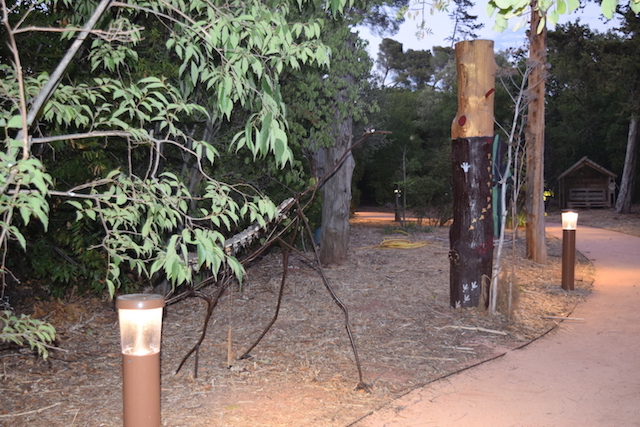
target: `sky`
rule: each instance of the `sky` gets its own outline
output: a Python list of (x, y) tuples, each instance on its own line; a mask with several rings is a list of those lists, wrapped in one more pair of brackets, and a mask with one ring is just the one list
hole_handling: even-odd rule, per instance
[[(421, 39), (416, 35), (417, 27), (421, 18), (413, 20), (408, 17), (396, 35), (387, 35), (386, 37), (403, 43), (403, 49), (424, 50), (430, 49), (434, 46), (450, 46), (451, 42), (444, 39), (452, 35), (453, 23), (446, 12), (438, 12), (427, 16), (426, 25), (433, 33), (427, 34)], [(496, 52), (507, 48), (524, 46), (526, 40), (525, 33), (528, 24), (522, 25), (519, 30), (513, 31), (518, 19), (514, 18), (509, 21), (510, 27), (501, 33), (492, 30), (493, 20), (488, 15), (485, 8), (486, 1), (478, 1), (471, 13), (478, 16), (478, 22), (485, 23), (484, 28), (477, 32), (480, 39), (494, 40), (494, 48)], [(590, 2), (584, 10), (578, 10), (569, 15), (565, 15), (561, 18), (560, 23), (574, 22), (579, 18), (581, 23), (602, 32), (615, 27), (615, 22), (604, 23), (600, 11), (600, 6)], [(357, 28), (363, 38), (369, 41), (369, 52), (374, 61), (377, 57), (378, 47), (383, 37), (375, 37), (365, 28)]]

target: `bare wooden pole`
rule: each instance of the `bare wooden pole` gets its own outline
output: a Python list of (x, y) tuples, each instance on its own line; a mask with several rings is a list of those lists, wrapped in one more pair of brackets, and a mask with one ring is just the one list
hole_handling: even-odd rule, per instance
[(493, 51), (493, 40), (475, 40), (456, 43), (456, 63), (458, 78), (458, 110), (452, 125), (453, 204), (453, 224), (450, 230), (450, 304), (454, 307), (477, 307), (488, 303), (488, 289), (482, 286), (490, 281), (493, 257), (492, 178), (492, 152), (494, 116), (493, 112), (495, 77), (496, 68)]

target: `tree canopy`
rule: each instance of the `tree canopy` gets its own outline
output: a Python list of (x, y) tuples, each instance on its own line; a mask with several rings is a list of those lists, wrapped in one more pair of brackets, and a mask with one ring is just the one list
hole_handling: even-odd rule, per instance
[[(3, 38), (9, 47), (2, 51), (2, 117), (6, 150), (1, 163), (3, 182), (0, 205), (3, 218), (3, 239), (8, 238), (26, 248), (33, 216), (48, 230), (51, 214), (56, 213), (54, 227), (67, 227), (71, 218), (78, 221), (67, 251), (58, 246), (61, 242), (47, 242), (68, 262), (89, 252), (110, 266), (107, 277), (91, 279), (115, 293), (127, 271), (149, 277), (161, 269), (175, 284), (193, 280), (188, 253), (197, 253), (197, 266), (209, 268), (215, 276), (225, 264), (241, 276), (240, 264), (222, 252), (223, 237), (247, 221), (268, 221), (275, 213), (275, 205), (254, 186), (223, 183), (226, 155), (247, 151), (255, 161), (268, 157), (281, 168), (292, 162), (292, 151), (288, 145), (286, 108), (281, 96), (280, 76), (305, 64), (327, 68), (331, 50), (319, 39), (326, 19), (343, 12), (348, 2), (332, 1), (321, 14), (297, 21), (291, 11), (303, 6), (280, 2), (141, 1), (125, 3), (32, 1), (3, 2)], [(44, 33), (58, 33), (69, 41), (79, 34), (89, 39), (68, 57)], [(49, 53), (47, 62), (29, 53), (44, 49)], [(58, 168), (58, 157), (70, 162), (65, 170)]]

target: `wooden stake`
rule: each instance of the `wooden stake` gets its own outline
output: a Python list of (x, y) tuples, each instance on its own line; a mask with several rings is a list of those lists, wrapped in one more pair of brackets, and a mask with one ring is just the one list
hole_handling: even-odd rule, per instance
[(234, 356), (232, 340), (232, 328), (230, 325), (228, 329), (227, 346), (227, 364), (230, 368), (233, 364)]

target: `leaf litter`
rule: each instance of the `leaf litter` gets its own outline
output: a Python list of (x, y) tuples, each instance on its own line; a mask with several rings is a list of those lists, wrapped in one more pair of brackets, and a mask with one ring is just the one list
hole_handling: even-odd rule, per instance
[[(246, 360), (236, 360), (260, 334), (273, 315), (282, 273), (282, 259), (275, 249), (250, 268), (242, 289), (234, 288), (222, 298), (211, 319), (208, 334), (198, 353), (197, 378), (193, 356), (177, 375), (175, 369), (200, 336), (206, 305), (195, 298), (167, 307), (163, 324), (162, 363), (162, 426), (180, 427), (229, 426), (346, 426), (401, 395), (437, 379), (498, 356), (548, 333), (590, 293), (594, 271), (589, 260), (578, 254), (576, 269), (576, 291), (564, 292), (561, 288), (561, 241), (548, 238), (549, 264), (541, 266), (524, 258), (524, 241), (517, 240), (515, 264), (507, 255), (506, 268), (514, 264), (518, 299), (511, 321), (504, 315), (491, 316), (479, 309), (454, 309), (449, 307), (448, 228), (419, 229), (402, 236), (410, 248), (381, 248), (380, 243), (390, 239), (384, 224), (353, 219), (348, 260), (343, 265), (328, 267), (325, 272), (336, 292), (348, 308), (365, 380), (371, 387), (371, 393), (355, 390), (358, 378), (341, 311), (324, 288), (319, 276), (300, 259), (292, 255), (279, 319)], [(57, 327), (59, 351), (53, 351), (45, 363), (26, 349), (4, 348), (0, 352), (1, 369), (0, 426), (122, 426), (121, 362), (117, 316), (112, 302), (76, 297), (63, 301), (36, 302), (33, 308)], [(620, 231), (640, 235), (640, 215), (615, 219), (610, 211), (589, 211), (598, 225), (607, 227), (605, 218)]]

